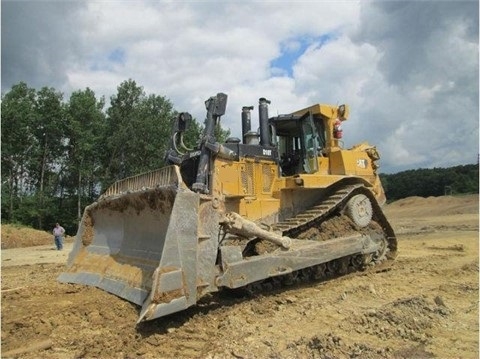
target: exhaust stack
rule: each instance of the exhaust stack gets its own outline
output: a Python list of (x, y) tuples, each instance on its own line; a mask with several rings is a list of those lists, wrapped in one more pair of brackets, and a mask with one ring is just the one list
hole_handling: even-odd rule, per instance
[(243, 144), (247, 144), (247, 134), (252, 131), (251, 130), (251, 111), (255, 107), (251, 106), (246, 106), (242, 107), (242, 112), (241, 116), (242, 120), (242, 138)]
[(268, 122), (268, 106), (271, 102), (265, 98), (260, 98), (259, 101), (259, 114), (260, 136), (260, 145), (265, 146), (270, 146), (270, 128)]

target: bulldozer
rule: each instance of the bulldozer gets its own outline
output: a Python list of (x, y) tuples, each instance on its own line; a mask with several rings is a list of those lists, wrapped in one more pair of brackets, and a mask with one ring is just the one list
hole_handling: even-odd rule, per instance
[(366, 142), (344, 149), (341, 124), (349, 118), (349, 106), (317, 104), (291, 113), (269, 117), (269, 100), (260, 97), (258, 104), (258, 131), (251, 131), (253, 105), (241, 109), (242, 139), (231, 137), (221, 144), (215, 137), (215, 130), (226, 110), (227, 95), (219, 92), (205, 101), (206, 115), (203, 132), (196, 145), (190, 148), (185, 145), (184, 136), (193, 118), (188, 112), (179, 113), (172, 121), (172, 132), (170, 148), (165, 155), (166, 167), (114, 182), (96, 201), (85, 208), (66, 268), (58, 278), (59, 282), (94, 286), (141, 306), (138, 323), (176, 313), (195, 305), (208, 294), (229, 288), (257, 288), (263, 285), (287, 285), (299, 280), (314, 281), (392, 264), (397, 252), (397, 241), (393, 230), (382, 210), (386, 197), (377, 171), (379, 156), (377, 149)]

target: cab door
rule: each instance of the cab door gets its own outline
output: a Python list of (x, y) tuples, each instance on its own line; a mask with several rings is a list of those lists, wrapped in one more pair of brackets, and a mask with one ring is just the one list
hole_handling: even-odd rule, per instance
[(318, 171), (318, 165), (317, 156), (319, 145), (318, 136), (316, 132), (311, 113), (306, 114), (306, 116), (303, 116), (301, 120), (302, 133), (302, 137), (303, 159), (303, 168), (305, 172), (310, 174)]

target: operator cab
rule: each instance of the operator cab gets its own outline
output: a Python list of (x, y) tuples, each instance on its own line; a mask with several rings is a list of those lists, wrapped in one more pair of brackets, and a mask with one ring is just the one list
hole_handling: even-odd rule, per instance
[(273, 140), (277, 143), (279, 155), (279, 164), (281, 168), (283, 176), (290, 176), (303, 173), (314, 173), (318, 171), (318, 166), (317, 157), (322, 155), (323, 150), (326, 146), (325, 127), (324, 122), (320, 116), (314, 116), (309, 111), (301, 115), (290, 114), (286, 115), (281, 115), (269, 119), (269, 123), (272, 129)]

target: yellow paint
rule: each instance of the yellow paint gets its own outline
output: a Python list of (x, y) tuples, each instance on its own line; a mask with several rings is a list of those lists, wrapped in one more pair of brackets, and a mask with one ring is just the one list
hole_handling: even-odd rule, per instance
[(347, 150), (340, 147), (341, 140), (333, 139), (333, 123), (338, 118), (343, 121), (347, 120), (349, 113), (349, 109), (346, 105), (344, 115), (340, 116), (337, 106), (317, 104), (293, 113), (301, 116), (308, 112), (317, 119), (322, 119), (325, 126), (326, 145), (316, 158), (318, 170), (314, 173), (308, 174), (304, 173), (288, 177), (281, 177), (279, 166), (275, 162), (250, 158), (242, 158), (237, 162), (216, 158), (214, 162), (213, 181), (213, 194), (219, 198), (223, 199), (226, 211), (234, 211), (251, 220), (259, 220), (272, 219), (277, 216), (281, 208), (282, 191), (290, 191), (287, 197), (295, 195), (295, 191), (300, 191), (316, 189), (324, 189), (346, 178), (357, 177), (359, 182), (368, 183), (381, 205), (385, 199), (384, 192), (376, 171), (376, 167), (373, 163), (371, 151), (377, 151), (374, 147), (364, 143)]

